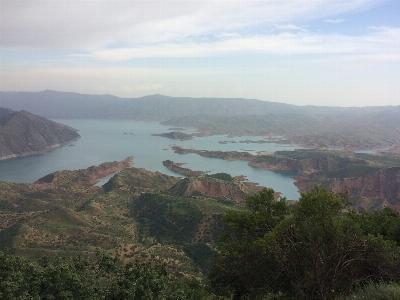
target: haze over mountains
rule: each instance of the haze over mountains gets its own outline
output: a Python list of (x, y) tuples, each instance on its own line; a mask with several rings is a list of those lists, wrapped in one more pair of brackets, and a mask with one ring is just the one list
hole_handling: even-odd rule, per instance
[(41, 92), (0, 92), (0, 105), (15, 110), (26, 110), (46, 118), (83, 118), (106, 119), (120, 119), (150, 121), (165, 121), (176, 117), (198, 115), (221, 116), (256, 115), (275, 113), (316, 115), (314, 114), (331, 114), (342, 113), (358, 115), (367, 113), (400, 112), (400, 106), (352, 108), (313, 106), (301, 106), (251, 99), (229, 98), (206, 98), (172, 97), (161, 95), (151, 95), (138, 98), (121, 98), (110, 95), (93, 95), (46, 90)]
[(336, 147), (340, 148), (363, 149), (395, 146), (400, 139), (400, 106), (354, 107), (299, 106), (251, 99), (237, 99), (173, 97), (158, 95), (153, 95), (137, 98), (125, 99), (110, 95), (92, 95), (45, 90), (41, 92), (0, 92), (0, 106), (7, 107), (16, 110), (24, 109), (43, 117), (56, 119), (69, 118), (150, 121), (164, 122), (163, 124), (175, 126), (187, 126), (194, 127), (207, 134), (256, 135), (267, 135), (272, 134), (285, 135), (294, 142), (312, 147), (329, 148)]

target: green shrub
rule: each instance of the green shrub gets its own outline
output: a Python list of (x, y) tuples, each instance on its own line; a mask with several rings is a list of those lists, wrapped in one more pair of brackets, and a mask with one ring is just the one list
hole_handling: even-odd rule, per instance
[(354, 293), (348, 297), (343, 299), (350, 300), (395, 300), (400, 299), (400, 286), (395, 283), (377, 283), (371, 282), (364, 286), (365, 287), (360, 288)]

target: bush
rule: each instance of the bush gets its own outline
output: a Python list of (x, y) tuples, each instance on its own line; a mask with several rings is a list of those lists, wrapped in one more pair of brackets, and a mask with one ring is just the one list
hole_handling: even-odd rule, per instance
[(376, 299), (383, 300), (395, 300), (400, 299), (400, 286), (395, 283), (384, 283), (382, 282), (378, 283), (371, 282), (364, 286), (365, 287), (360, 288), (353, 294), (343, 299), (348, 300), (378, 300)]

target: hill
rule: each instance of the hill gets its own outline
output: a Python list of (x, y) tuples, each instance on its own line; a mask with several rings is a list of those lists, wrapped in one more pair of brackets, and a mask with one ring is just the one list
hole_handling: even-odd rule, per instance
[[(217, 174), (192, 182), (199, 190), (188, 193), (182, 190), (181, 186), (187, 186), (184, 179), (129, 166), (132, 156), (120, 162), (110, 162), (76, 171), (59, 171), (48, 175), (38, 180), (33, 184), (0, 183), (0, 251), (7, 247), (15, 254), (34, 261), (44, 255), (94, 255), (98, 249), (111, 254), (119, 253), (124, 262), (139, 260), (156, 264), (165, 263), (172, 275), (177, 277), (190, 276), (201, 277), (207, 269), (219, 235), (223, 228), (221, 220), (224, 213), (230, 209), (244, 209), (234, 203), (246, 196), (237, 188), (242, 186), (228, 175)], [(103, 187), (93, 186), (97, 179), (119, 169), (123, 169), (116, 174)], [(215, 192), (219, 190), (230, 191), (222, 200)], [(215, 193), (206, 191), (210, 186)]]
[(201, 196), (218, 199), (236, 202), (238, 204), (244, 202), (246, 196), (252, 193), (245, 185), (236, 179), (232, 178), (230, 175), (226, 174), (229, 178), (229, 180), (223, 180), (219, 179), (214, 176), (201, 176), (182, 179), (167, 191), (172, 195), (182, 197), (197, 196)]
[(10, 109), (0, 108), (0, 159), (4, 159), (21, 156), (43, 153), (55, 147), (66, 144), (80, 137), (76, 130), (70, 127), (48, 120), (25, 111), (14, 112)]

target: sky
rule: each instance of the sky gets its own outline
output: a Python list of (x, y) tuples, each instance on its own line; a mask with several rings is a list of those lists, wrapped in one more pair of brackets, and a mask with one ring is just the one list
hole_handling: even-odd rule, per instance
[(90, 94), (109, 94), (129, 98), (155, 94), (184, 97), (247, 98), (300, 105), (359, 106), (400, 105), (400, 0), (328, 0), (194, 1), (184, 0), (176, 1), (60, 0), (0, 0), (0, 91), (41, 91), (46, 89)]

